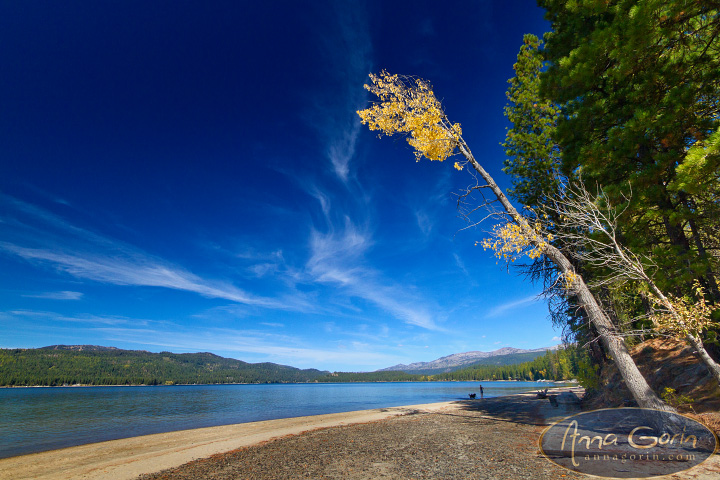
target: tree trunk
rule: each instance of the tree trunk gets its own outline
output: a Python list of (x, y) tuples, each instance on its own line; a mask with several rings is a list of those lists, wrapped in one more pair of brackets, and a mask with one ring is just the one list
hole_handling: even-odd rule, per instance
[[(612, 323), (600, 307), (582, 278), (578, 275), (573, 283), (573, 290), (590, 321), (597, 330), (603, 345), (617, 367), (627, 387), (634, 399), (640, 407), (668, 411), (676, 411), (671, 407), (663, 402), (650, 387), (630, 355), (622, 338), (618, 336)], [(504, 209), (530, 238), (535, 233), (511, 203), (493, 179), (475, 159), (462, 137), (457, 144), (461, 153), (481, 176), (493, 192)], [(560, 270), (563, 274), (574, 273), (571, 262), (561, 251), (551, 245), (546, 245), (544, 253)]]
[(695, 335), (689, 334), (685, 337), (691, 345), (696, 349), (697, 353), (712, 375), (718, 384), (720, 384), (720, 365), (714, 361), (705, 348), (701, 339)]

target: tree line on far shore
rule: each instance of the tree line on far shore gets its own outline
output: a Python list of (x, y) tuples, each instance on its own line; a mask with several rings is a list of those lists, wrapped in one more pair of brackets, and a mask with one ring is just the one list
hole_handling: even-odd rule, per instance
[(270, 363), (252, 364), (207, 353), (195, 353), (177, 354), (168, 352), (154, 353), (143, 351), (133, 351), (104, 347), (85, 347), (81, 350), (64, 347), (55, 347), (36, 349), (0, 349), (0, 386), (127, 385), (219, 384), (260, 383), (315, 383), (427, 381), (470, 380), (566, 380), (580, 376), (589, 369), (589, 362), (583, 351), (573, 346), (553, 351), (530, 362), (504, 366), (482, 365), (434, 375), (423, 375), (394, 371), (364, 372), (330, 372), (313, 369), (302, 369)]
[(37, 349), (0, 349), (0, 386), (36, 386), (89, 385), (140, 385), (195, 384), (258, 383), (283, 383), (310, 382), (329, 373), (313, 369), (302, 370), (292, 367), (268, 363), (252, 364), (207, 353), (178, 354), (169, 352), (154, 353), (143, 351), (134, 351), (103, 347), (86, 347), (82, 350), (74, 350), (69, 347), (53, 347)]

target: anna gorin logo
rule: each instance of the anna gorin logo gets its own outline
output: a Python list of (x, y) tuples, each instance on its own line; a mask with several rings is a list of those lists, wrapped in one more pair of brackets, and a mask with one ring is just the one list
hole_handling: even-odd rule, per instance
[(585, 412), (568, 417), (548, 427), (540, 437), (540, 446), (542, 454), (551, 461), (570, 470), (593, 475), (617, 478), (627, 478), (650, 477), (671, 474), (686, 470), (707, 460), (715, 451), (718, 446), (718, 441), (714, 433), (702, 424), (681, 414), (641, 408), (617, 408)]

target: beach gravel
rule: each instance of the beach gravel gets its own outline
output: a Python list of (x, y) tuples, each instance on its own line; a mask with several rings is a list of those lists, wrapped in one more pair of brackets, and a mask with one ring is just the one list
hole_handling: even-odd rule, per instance
[(435, 412), (415, 412), (374, 422), (320, 429), (278, 439), (192, 462), (176, 468), (139, 477), (143, 480), (178, 479), (210, 479), (214, 480), (247, 479), (454, 479), (562, 479), (587, 478), (554, 465), (541, 455), (538, 448), (538, 440), (547, 420), (541, 413), (548, 405), (529, 396), (519, 396), (511, 401), (509, 397), (461, 402), (446, 410)]

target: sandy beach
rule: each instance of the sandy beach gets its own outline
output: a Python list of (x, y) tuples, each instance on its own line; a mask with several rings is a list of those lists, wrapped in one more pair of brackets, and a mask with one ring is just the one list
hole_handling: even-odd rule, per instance
[(26, 480), (68, 480), (72, 479), (115, 480), (133, 479), (142, 474), (155, 472), (184, 464), (194, 460), (283, 437), (295, 435), (312, 430), (359, 423), (371, 422), (419, 411), (430, 412), (451, 408), (451, 402), (411, 406), (395, 407), (264, 421), (180, 431), (135, 437), (91, 444), (8, 458), (0, 460), (0, 479)]
[[(265, 421), (158, 434), (79, 446), (0, 460), (0, 479), (114, 479), (206, 479), (215, 480), (248, 479), (311, 478), (363, 479), (456, 478), (570, 479), (591, 477), (568, 471), (550, 462), (540, 454), (537, 441), (545, 426), (574, 412), (576, 407), (568, 406), (553, 407), (547, 400), (538, 400), (533, 393), (479, 400), (436, 403)], [(697, 467), (666, 479), (708, 480), (720, 478), (720, 461), (717, 456)]]

